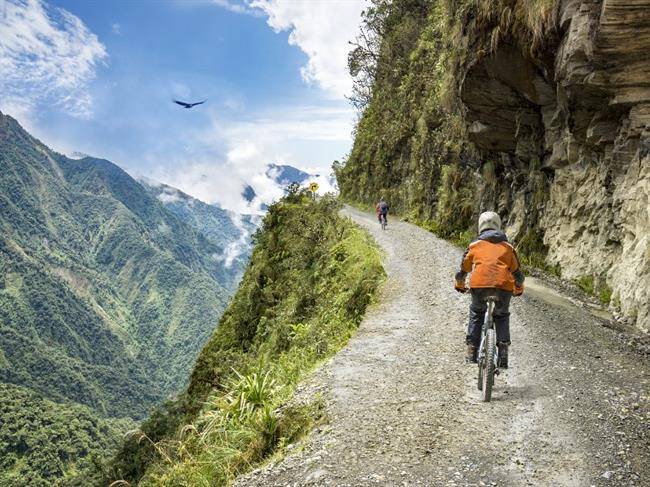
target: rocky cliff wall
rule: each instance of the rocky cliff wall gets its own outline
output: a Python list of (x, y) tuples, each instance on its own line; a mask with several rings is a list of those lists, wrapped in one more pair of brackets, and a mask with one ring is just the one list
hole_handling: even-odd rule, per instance
[(508, 229), (515, 240), (531, 228), (540, 228), (547, 251), (547, 263), (559, 265), (563, 277), (574, 279), (587, 278), (607, 297), (611, 288), (612, 304), (643, 329), (650, 329), (650, 0), (619, 0), (587, 1), (565, 0), (556, 5), (545, 34), (545, 44), (536, 52), (524, 45), (525, 39), (509, 36), (489, 53), (481, 52), (481, 39), (470, 21), (468, 43), (473, 49), (459, 91), (464, 107), (469, 136), (484, 157), (495, 159), (496, 170), (508, 184), (482, 185), (482, 207), (494, 206), (507, 215)]

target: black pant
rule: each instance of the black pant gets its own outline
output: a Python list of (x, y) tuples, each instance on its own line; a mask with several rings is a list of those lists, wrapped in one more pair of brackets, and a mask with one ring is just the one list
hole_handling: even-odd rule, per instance
[(495, 304), (493, 315), (497, 336), (497, 342), (510, 343), (509, 318), (509, 304), (512, 294), (506, 290), (487, 288), (473, 288), (471, 292), (472, 301), (470, 305), (469, 320), (469, 324), (466, 340), (468, 344), (472, 344), (478, 347), (480, 343), (481, 332), (487, 307), (487, 303), (484, 299), (489, 295), (496, 295), (498, 299)]

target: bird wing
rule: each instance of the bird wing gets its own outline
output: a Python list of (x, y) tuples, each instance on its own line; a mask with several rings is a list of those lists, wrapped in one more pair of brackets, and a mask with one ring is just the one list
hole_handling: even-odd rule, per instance
[(192, 107), (198, 105), (205, 103), (206, 100), (202, 100), (204, 101), (196, 102), (191, 104)]
[(187, 107), (191, 106), (191, 104), (174, 99), (173, 102), (177, 104), (182, 106)]

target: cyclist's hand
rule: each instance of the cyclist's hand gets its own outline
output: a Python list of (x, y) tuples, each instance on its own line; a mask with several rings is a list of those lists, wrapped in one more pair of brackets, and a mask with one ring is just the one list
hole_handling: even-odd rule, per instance
[(524, 286), (523, 284), (520, 286), (515, 285), (515, 287), (513, 293), (514, 296), (520, 296), (523, 294), (524, 290)]
[(462, 293), (466, 293), (467, 291), (467, 289), (464, 282), (456, 281), (454, 287), (457, 292)]

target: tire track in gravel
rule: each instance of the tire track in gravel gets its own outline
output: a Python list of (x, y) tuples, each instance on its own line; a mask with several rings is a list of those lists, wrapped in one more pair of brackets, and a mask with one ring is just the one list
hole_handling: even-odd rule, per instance
[(522, 297), (513, 299), (511, 322), (512, 337), (511, 369), (497, 377), (492, 403), (481, 403), (476, 386), (476, 367), (463, 364), (465, 326), (469, 299), (454, 292), (452, 279), (463, 251), (419, 228), (403, 222), (391, 222), (383, 232), (373, 216), (348, 208), (344, 212), (371, 233), (386, 252), (387, 280), (378, 303), (369, 309), (357, 333), (350, 343), (298, 390), (297, 397), (307, 400), (318, 392), (324, 396), (329, 421), (283, 459), (248, 474), (237, 481), (237, 486), (366, 485), (570, 485), (650, 485), (650, 416), (649, 399), (650, 369), (648, 358), (631, 350), (617, 335), (584, 309), (557, 298), (558, 293), (537, 285)]

